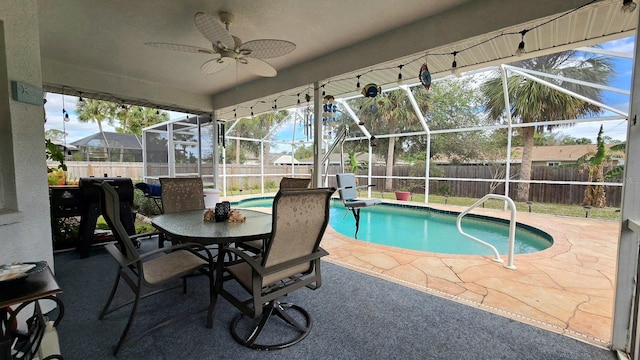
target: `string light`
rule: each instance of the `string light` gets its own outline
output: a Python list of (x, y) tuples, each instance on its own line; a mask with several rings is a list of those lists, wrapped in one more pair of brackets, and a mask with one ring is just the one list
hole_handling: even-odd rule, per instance
[(528, 30), (523, 30), (520, 32), (521, 36), (521, 41), (519, 44), (515, 54), (518, 56), (522, 56), (525, 52), (525, 46), (524, 37)]
[(254, 116), (253, 107), (252, 105), (250, 108), (251, 112), (251, 116), (253, 117)]
[(301, 102), (300, 99), (300, 93), (298, 93), (297, 96), (297, 105), (299, 106)]
[(399, 70), (397, 83), (400, 84), (402, 83), (402, 69), (404, 65), (402, 64), (398, 66)]
[(324, 97), (326, 94), (325, 90), (325, 86), (324, 84), (320, 87), (322, 87), (322, 96)]
[(636, 3), (632, 0), (623, 0), (623, 4), (621, 10), (625, 13), (629, 13), (633, 12), (636, 8)]
[(81, 105), (84, 101), (82, 97), (82, 92), (79, 92), (79, 98), (77, 104), (80, 104)]
[(451, 67), (451, 73), (457, 76), (458, 76), (458, 70), (457, 65), (456, 56), (458, 52), (456, 51), (455, 51), (451, 53), (453, 55), (453, 59)]
[(362, 75), (357, 75), (357, 81), (356, 88), (359, 89), (360, 89), (361, 85), (360, 84), (360, 76)]

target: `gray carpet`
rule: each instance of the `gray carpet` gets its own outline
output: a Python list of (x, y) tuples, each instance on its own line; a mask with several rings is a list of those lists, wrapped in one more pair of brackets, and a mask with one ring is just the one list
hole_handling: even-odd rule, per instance
[[(223, 299), (219, 299), (213, 330), (205, 328), (206, 313), (197, 313), (183, 321), (150, 334), (139, 341), (125, 346), (117, 356), (121, 359), (489, 359), (616, 359), (615, 354), (601, 348), (461, 304), (427, 294), (329, 263), (322, 262), (323, 284), (316, 292), (303, 288), (285, 299), (308, 310), (314, 321), (310, 335), (298, 344), (286, 349), (266, 352), (244, 348), (232, 340), (228, 325), (239, 312)], [(59, 327), (60, 347), (65, 360), (110, 359), (112, 347), (117, 341), (126, 322), (129, 308), (122, 309), (99, 321), (98, 315), (108, 295), (117, 268), (114, 260), (100, 248), (94, 246), (90, 258), (80, 260), (76, 251), (55, 254), (56, 277), (64, 292), (60, 296), (66, 307), (65, 317)], [(142, 301), (132, 332), (159, 321), (178, 311), (203, 308), (207, 300), (207, 287), (203, 277), (189, 279), (189, 293), (185, 295), (175, 289)], [(155, 239), (145, 240), (144, 246), (153, 246)]]

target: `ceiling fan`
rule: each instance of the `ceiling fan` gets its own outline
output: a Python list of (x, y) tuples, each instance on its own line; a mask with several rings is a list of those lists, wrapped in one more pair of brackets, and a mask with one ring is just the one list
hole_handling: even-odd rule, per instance
[(216, 55), (219, 56), (202, 64), (201, 73), (209, 75), (221, 71), (228, 66), (231, 62), (235, 62), (247, 71), (259, 76), (268, 77), (273, 77), (277, 75), (277, 70), (263, 59), (278, 57), (292, 52), (297, 46), (293, 43), (285, 40), (269, 39), (262, 39), (252, 40), (244, 43), (237, 37), (229, 34), (229, 26), (234, 19), (234, 14), (227, 12), (220, 12), (219, 17), (224, 26), (211, 15), (201, 12), (197, 12), (194, 17), (196, 27), (199, 31), (212, 45), (211, 49), (188, 45), (156, 42), (146, 42), (145, 45), (171, 50), (192, 53), (199, 53)]

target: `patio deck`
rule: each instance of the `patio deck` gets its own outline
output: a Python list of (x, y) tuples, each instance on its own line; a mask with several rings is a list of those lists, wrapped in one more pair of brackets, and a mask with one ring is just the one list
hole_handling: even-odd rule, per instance
[[(516, 221), (547, 231), (554, 239), (554, 245), (543, 251), (531, 254), (516, 255), (514, 262), (517, 270), (511, 270), (485, 256), (439, 254), (397, 248), (363, 242), (340, 234), (329, 227), (321, 244), (331, 254), (323, 259), (330, 262), (481, 309), (609, 349), (611, 335), (618, 238), (620, 223), (615, 221), (568, 217), (519, 212)], [(477, 208), (472, 213), (508, 219), (510, 213), (497, 210)], [(434, 208), (459, 212), (465, 208), (438, 204), (428, 204)], [(406, 204), (425, 205), (421, 203), (401, 202)]]

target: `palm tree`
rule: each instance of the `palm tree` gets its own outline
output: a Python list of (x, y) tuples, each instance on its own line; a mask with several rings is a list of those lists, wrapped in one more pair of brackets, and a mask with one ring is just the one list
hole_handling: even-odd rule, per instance
[(83, 123), (95, 122), (98, 126), (100, 133), (103, 133), (102, 122), (106, 119), (110, 125), (112, 119), (108, 117), (109, 113), (109, 102), (87, 98), (81, 102), (77, 103), (76, 107), (76, 111), (78, 114), (78, 120)]
[[(598, 114), (603, 110), (599, 107), (537, 82), (525, 78), (519, 75), (513, 75), (507, 78), (507, 84), (512, 118), (522, 123), (529, 123), (578, 118), (590, 114)], [(610, 59), (598, 56), (579, 58), (575, 51), (568, 51), (525, 60), (514, 64), (514, 66), (548, 73), (593, 83), (604, 84), (608, 82), (613, 70)], [(482, 86), (482, 91), (486, 98), (485, 107), (492, 119), (502, 119), (505, 109), (502, 80), (497, 76)], [(541, 125), (533, 127), (523, 127), (518, 130), (523, 142), (523, 153), (519, 176), (520, 180), (529, 180), (531, 176), (532, 153), (535, 132), (549, 130), (558, 125)], [(546, 79), (547, 81), (594, 100), (600, 101), (601, 97), (600, 89), (554, 79)], [(529, 201), (529, 183), (518, 183), (516, 200), (521, 201)]]
[[(116, 129), (120, 132), (142, 136), (142, 129), (149, 126), (164, 122), (169, 120), (169, 115), (167, 112), (161, 111), (151, 108), (139, 106), (133, 106), (125, 108), (120, 107), (121, 111), (116, 114), (116, 119), (120, 120), (122, 126)], [(122, 113), (122, 117), (118, 116)]]
[[(358, 116), (365, 121), (366, 127), (370, 129), (371, 133), (386, 134), (396, 134), (404, 132), (407, 127), (413, 127), (418, 121), (412, 106), (407, 95), (404, 90), (399, 89), (371, 98), (356, 99), (350, 104), (354, 108), (359, 109)], [(393, 167), (395, 163), (395, 154), (396, 146), (403, 141), (397, 142), (396, 137), (389, 137), (386, 152), (386, 171), (385, 190), (389, 191), (393, 190), (393, 179), (389, 177), (393, 176)], [(428, 107), (427, 93), (421, 88), (415, 87), (412, 91), (424, 114)], [(377, 144), (381, 149), (383, 142), (378, 140)]]

